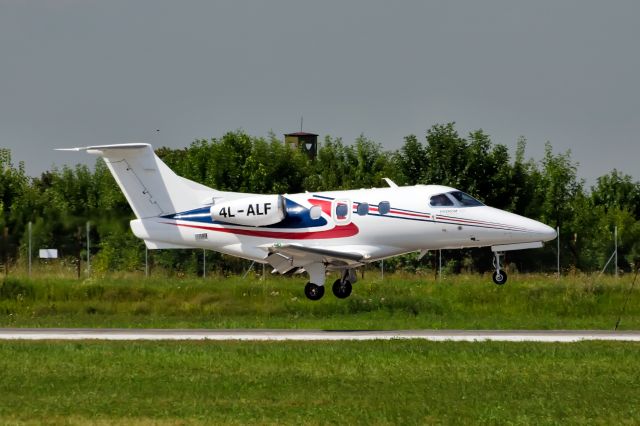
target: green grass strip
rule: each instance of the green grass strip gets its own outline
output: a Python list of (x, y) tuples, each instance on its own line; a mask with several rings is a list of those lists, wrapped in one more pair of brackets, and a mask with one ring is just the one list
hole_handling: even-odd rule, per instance
[(257, 342), (4, 342), (0, 344), (0, 423), (84, 424), (444, 424), (640, 424), (640, 377), (638, 370), (640, 345), (635, 343), (587, 342), (572, 344), (506, 343), (495, 342), (469, 343), (410, 341), (373, 341), (369, 342), (295, 342), (275, 343)]
[(431, 277), (409, 276), (388, 276), (383, 282), (371, 273), (367, 278), (355, 284), (352, 296), (344, 300), (338, 300), (328, 291), (324, 298), (317, 302), (308, 301), (303, 294), (304, 278), (270, 277), (264, 281), (254, 278), (160, 279), (110, 278), (82, 280), (9, 278), (0, 282), (0, 327), (132, 327), (173, 328), (309, 328), (332, 329), (417, 329), (424, 328), (447, 329), (613, 329), (626, 300), (627, 304), (619, 329), (640, 329), (640, 285), (629, 291), (631, 276), (626, 276), (619, 279), (582, 276), (564, 277), (559, 281), (552, 277), (521, 275), (514, 275), (505, 286), (494, 286), (488, 276), (467, 275), (455, 276), (439, 281)]

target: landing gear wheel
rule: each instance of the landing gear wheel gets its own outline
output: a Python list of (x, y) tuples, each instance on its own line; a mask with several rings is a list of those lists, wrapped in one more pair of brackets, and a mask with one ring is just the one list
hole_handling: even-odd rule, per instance
[(319, 300), (323, 297), (325, 291), (324, 286), (319, 286), (310, 282), (308, 282), (305, 287), (305, 294), (307, 298), (314, 301)]
[(506, 272), (501, 270), (502, 271), (496, 271), (494, 272), (492, 277), (495, 284), (500, 285), (504, 285), (507, 281), (507, 276)]
[(334, 283), (332, 287), (333, 294), (338, 298), (342, 299), (346, 298), (351, 295), (352, 290), (352, 286), (351, 281), (338, 279)]

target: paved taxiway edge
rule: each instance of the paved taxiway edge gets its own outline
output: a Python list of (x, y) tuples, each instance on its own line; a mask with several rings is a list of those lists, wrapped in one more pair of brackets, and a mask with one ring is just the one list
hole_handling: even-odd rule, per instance
[(626, 341), (640, 341), (640, 331), (568, 330), (404, 330), (378, 331), (342, 331), (320, 330), (216, 330), (146, 329), (60, 329), (6, 328), (0, 330), (0, 340), (111, 340), (120, 341), (143, 340), (158, 341), (167, 340), (256, 341), (318, 341), (420, 339), (430, 341), (468, 341), (555, 342), (575, 342), (587, 340)]

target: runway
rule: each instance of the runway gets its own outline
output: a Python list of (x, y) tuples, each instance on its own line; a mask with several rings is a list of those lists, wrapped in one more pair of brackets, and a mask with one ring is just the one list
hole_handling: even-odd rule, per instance
[(575, 342), (587, 340), (626, 341), (640, 341), (640, 331), (568, 330), (395, 330), (383, 331), (333, 330), (249, 329), (236, 330), (228, 329), (213, 330), (201, 329), (101, 329), (79, 328), (2, 328), (0, 332), (0, 340), (103, 340), (126, 341), (138, 340), (159, 341), (188, 341), (192, 340), (203, 341), (340, 341), (418, 339), (429, 341), (464, 341), (468, 342), (481, 341), (537, 342)]

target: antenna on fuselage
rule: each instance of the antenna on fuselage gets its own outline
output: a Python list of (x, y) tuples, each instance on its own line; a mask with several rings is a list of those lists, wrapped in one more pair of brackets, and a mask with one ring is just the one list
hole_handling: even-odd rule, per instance
[(385, 177), (383, 179), (389, 186), (389, 187), (393, 188), (397, 188), (399, 186), (389, 178)]

